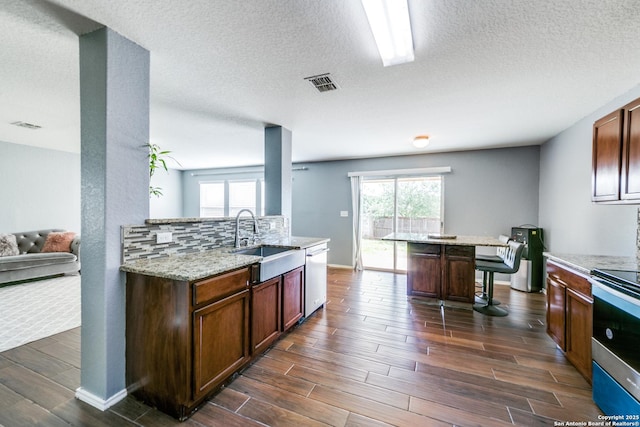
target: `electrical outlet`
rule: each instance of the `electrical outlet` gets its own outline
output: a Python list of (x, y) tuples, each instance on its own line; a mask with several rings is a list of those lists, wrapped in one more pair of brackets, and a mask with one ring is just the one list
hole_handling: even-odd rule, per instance
[(348, 217), (349, 215), (348, 216), (348, 211), (340, 211), (340, 216), (343, 217)]
[(270, 222), (269, 224), (269, 228), (270, 230), (274, 230), (276, 227), (276, 223), (274, 222)]
[(172, 233), (170, 232), (158, 232), (156, 235), (156, 243), (160, 244), (161, 243), (168, 243), (172, 242)]

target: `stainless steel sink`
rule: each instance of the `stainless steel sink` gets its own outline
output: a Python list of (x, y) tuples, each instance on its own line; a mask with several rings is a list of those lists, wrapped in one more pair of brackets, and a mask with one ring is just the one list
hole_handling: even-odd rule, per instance
[(277, 276), (292, 270), (305, 264), (305, 251), (302, 249), (294, 249), (265, 245), (257, 247), (235, 250), (232, 252), (236, 254), (262, 256), (262, 260), (251, 268), (251, 279), (253, 283), (263, 282)]
[(237, 254), (249, 255), (253, 255), (258, 256), (267, 257), (291, 250), (290, 248), (286, 248), (273, 246), (264, 245), (264, 246), (255, 247), (235, 250), (233, 252)]

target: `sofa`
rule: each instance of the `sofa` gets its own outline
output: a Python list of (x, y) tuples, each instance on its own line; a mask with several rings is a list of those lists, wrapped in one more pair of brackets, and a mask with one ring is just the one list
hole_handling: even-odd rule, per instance
[(0, 234), (0, 285), (50, 277), (52, 276), (78, 274), (80, 270), (80, 236), (73, 233), (58, 229), (49, 229), (5, 234)]

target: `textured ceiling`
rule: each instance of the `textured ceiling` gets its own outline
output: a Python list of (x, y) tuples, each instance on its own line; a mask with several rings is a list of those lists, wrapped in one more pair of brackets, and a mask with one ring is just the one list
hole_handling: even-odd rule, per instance
[[(540, 144), (640, 82), (640, 8), (637, 0), (409, 0), (416, 59), (413, 63), (383, 68), (359, 0), (51, 0), (3, 0), (0, 4), (0, 140), (79, 152), (78, 35), (105, 25), (151, 51), (151, 141), (171, 150), (184, 168), (254, 165), (263, 163), (263, 128), (272, 123), (292, 130), (294, 162)], [(320, 94), (303, 77), (330, 72), (341, 89)], [(411, 141), (416, 134), (432, 134), (432, 143), (424, 150), (413, 149)], [(10, 125), (14, 120), (38, 124), (43, 128), (33, 131)]]

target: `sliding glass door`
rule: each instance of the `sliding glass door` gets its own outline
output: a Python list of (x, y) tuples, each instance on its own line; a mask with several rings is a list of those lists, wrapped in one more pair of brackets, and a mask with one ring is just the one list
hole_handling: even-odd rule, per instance
[(361, 226), (362, 234), (362, 258), (364, 268), (403, 272), (407, 271), (406, 243), (380, 240), (385, 236), (393, 232), (410, 233), (425, 233), (440, 232), (442, 228), (443, 189), (441, 176), (424, 176), (420, 177), (402, 177), (365, 179), (362, 184), (361, 196), (362, 200)]

